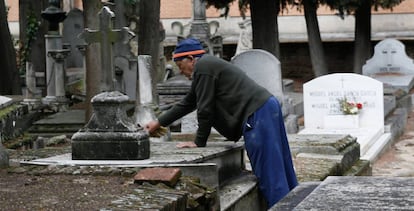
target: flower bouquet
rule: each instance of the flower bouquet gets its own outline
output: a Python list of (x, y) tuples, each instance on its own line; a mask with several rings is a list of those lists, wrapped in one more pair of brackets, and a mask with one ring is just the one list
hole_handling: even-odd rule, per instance
[(358, 102), (350, 101), (345, 97), (343, 98), (338, 100), (340, 105), (340, 110), (341, 110), (343, 114), (348, 115), (353, 115), (358, 114), (361, 109), (362, 109), (363, 105), (363, 104)]

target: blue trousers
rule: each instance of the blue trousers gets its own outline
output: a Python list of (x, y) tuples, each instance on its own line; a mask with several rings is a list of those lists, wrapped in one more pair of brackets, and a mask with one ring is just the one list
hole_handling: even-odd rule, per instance
[(279, 103), (275, 97), (270, 97), (268, 101), (251, 115), (244, 124), (243, 133), (245, 143), (245, 147), (251, 163), (253, 172), (257, 177), (259, 184), (259, 188), (262, 194), (266, 198), (268, 208), (271, 207), (286, 195), (298, 184), (292, 161), (290, 150), (286, 134), (283, 117)]

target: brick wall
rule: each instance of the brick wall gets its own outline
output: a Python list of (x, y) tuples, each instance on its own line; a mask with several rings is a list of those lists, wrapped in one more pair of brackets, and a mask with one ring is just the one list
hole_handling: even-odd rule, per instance
[(10, 8), (8, 12), (8, 21), (14, 22), (18, 21), (19, 17), (19, 10), (18, 5), (19, 7), (19, 1), (17, 0), (5, 0), (6, 6), (10, 7)]
[[(192, 0), (160, 0), (161, 5), (160, 18), (191, 18), (192, 14)], [(414, 13), (414, 0), (406, 0), (392, 10), (393, 13)], [(18, 4), (19, 0), (5, 0), (7, 5), (11, 6), (9, 13), (8, 20), (11, 21), (18, 21)], [(238, 1), (233, 2), (229, 12), (229, 16), (240, 17), (240, 13), (238, 7)], [(206, 13), (207, 17), (218, 17), (221, 13), (213, 7), (209, 7)], [(291, 8), (287, 11), (285, 11), (280, 15), (302, 15), (302, 13), (295, 8)], [(318, 10), (318, 14), (323, 15), (331, 15), (335, 12), (327, 8), (321, 8)], [(82, 0), (75, 0), (74, 5), (80, 8), (82, 7)], [(372, 13), (389, 13), (391, 10), (380, 10)]]

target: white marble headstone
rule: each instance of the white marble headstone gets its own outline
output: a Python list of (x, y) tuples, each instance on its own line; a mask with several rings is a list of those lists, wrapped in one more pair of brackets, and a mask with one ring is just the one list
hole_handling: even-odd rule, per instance
[(408, 57), (406, 53), (404, 44), (398, 40), (389, 38), (381, 41), (375, 47), (374, 52), (374, 56), (366, 62), (366, 63), (363, 67), (363, 75), (369, 76), (389, 85), (408, 91), (413, 87), (414, 83), (414, 64), (412, 59)]
[(324, 116), (342, 115), (342, 112), (339, 108), (339, 100), (345, 97), (350, 101), (358, 103), (362, 103), (363, 107), (359, 112), (359, 127), (367, 127), (380, 128), (384, 126), (383, 88), (383, 84), (375, 79), (357, 74), (347, 73), (337, 73), (319, 77), (308, 82), (303, 85), (304, 110), (305, 124), (305, 128), (314, 128), (323, 129), (330, 126), (324, 123)]
[(231, 62), (237, 66), (241, 69), (251, 78), (257, 83), (265, 88), (276, 97), (283, 104), (284, 100), (282, 81), (281, 65), (279, 60), (273, 55), (266, 51), (259, 49), (252, 49), (241, 53), (234, 57)]
[[(308, 82), (303, 85), (304, 111), (304, 129), (299, 132), (299, 134), (348, 134), (357, 138), (357, 141), (360, 145), (361, 159), (371, 160), (376, 156), (389, 141), (391, 137), (389, 133), (384, 133), (384, 110), (383, 83), (370, 77), (351, 73), (335, 73), (316, 78)], [(339, 100), (345, 98), (350, 102), (361, 103), (362, 107), (356, 115), (345, 115), (340, 108)]]

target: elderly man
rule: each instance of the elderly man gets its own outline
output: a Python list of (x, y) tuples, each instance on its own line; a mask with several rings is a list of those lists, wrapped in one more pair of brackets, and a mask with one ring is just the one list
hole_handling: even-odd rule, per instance
[(181, 142), (176, 147), (205, 147), (212, 126), (222, 135), (231, 141), (238, 141), (243, 134), (245, 147), (251, 163), (253, 171), (259, 182), (259, 187), (267, 202), (269, 208), (282, 198), (298, 184), (293, 166), (282, 114), (279, 103), (275, 97), (244, 74), (242, 70), (230, 63), (214, 56), (206, 54), (202, 46), (198, 40), (190, 38), (179, 42), (173, 54), (173, 58), (182, 74), (192, 81), (191, 89), (184, 99), (165, 113), (158, 117), (158, 121), (153, 121), (144, 126), (150, 133), (156, 130), (161, 126), (167, 126), (176, 120), (197, 109), (198, 128), (195, 140), (190, 142)]

